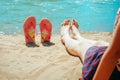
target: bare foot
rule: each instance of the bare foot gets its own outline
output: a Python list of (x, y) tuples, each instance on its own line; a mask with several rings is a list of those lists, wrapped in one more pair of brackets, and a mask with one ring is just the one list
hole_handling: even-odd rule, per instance
[(72, 21), (72, 25), (75, 25), (78, 30), (79, 25), (77, 21), (73, 19)]
[(66, 20), (62, 23), (61, 28), (61, 41), (63, 45), (64, 43), (63, 36), (64, 36), (66, 32), (65, 33), (65, 29), (66, 27), (64, 26), (70, 25), (70, 20)]
[(65, 20), (62, 24), (61, 26), (64, 26), (69, 25), (70, 21), (71, 20)]
[[(76, 40), (77, 39), (76, 34), (79, 34), (78, 27), (79, 29), (79, 25), (77, 21), (73, 19), (72, 22), (72, 28), (71, 26), (72, 34), (72, 38)], [(73, 26), (76, 27), (76, 30), (73, 29)]]

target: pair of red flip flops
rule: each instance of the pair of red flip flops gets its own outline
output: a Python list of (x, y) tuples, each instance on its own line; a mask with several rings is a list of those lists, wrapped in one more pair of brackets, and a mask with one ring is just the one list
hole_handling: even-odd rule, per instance
[[(37, 46), (35, 42), (35, 38), (36, 28), (36, 20), (34, 16), (31, 16), (27, 18), (26, 19), (24, 22), (24, 26), (23, 26), (25, 38), (26, 44), (28, 46)], [(50, 21), (51, 20), (49, 20), (45, 18), (41, 20), (39, 26), (40, 26), (41, 38), (41, 43), (42, 41), (43, 45), (46, 45), (50, 43), (51, 36), (52, 32), (52, 25)], [(44, 44), (45, 43), (47, 44)]]

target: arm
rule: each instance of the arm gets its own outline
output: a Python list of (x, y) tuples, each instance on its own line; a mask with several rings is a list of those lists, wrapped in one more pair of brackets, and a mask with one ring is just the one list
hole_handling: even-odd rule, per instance
[(120, 46), (119, 48), (120, 42), (120, 18), (119, 21), (114, 32), (114, 34), (113, 38), (111, 42), (111, 44), (105, 52), (102, 57), (97, 69), (95, 74), (93, 78), (93, 80), (109, 80), (110, 77), (116, 65), (117, 61), (120, 57)]
[(109, 80), (110, 77), (114, 69), (118, 59), (118, 57), (119, 56), (115, 55), (115, 51), (111, 51), (109, 47), (106, 52), (104, 54), (99, 64), (95, 74), (93, 78), (93, 80)]

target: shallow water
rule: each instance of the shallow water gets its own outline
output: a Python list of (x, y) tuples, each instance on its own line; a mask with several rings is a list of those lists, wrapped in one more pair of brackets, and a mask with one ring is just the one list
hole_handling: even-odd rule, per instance
[(30, 16), (32, 15), (36, 17), (37, 23), (37, 29), (39, 33), (39, 23), (42, 18), (46, 18), (50, 19), (53, 25), (53, 33), (59, 33), (60, 31), (60, 24), (66, 19), (76, 19), (80, 25), (80, 31), (85, 32), (104, 32), (104, 31), (108, 32), (112, 32), (113, 30), (114, 22), (116, 14), (117, 11), (120, 6), (120, 0), (26, 0), (1, 0), (0, 3), (0, 23), (1, 21), (0, 28), (0, 34), (10, 34), (23, 33), (23, 23), (26, 17)]

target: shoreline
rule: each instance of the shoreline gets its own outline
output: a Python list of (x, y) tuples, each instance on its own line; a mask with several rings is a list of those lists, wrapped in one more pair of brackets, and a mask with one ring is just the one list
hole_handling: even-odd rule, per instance
[[(110, 42), (110, 41), (100, 37), (105, 37), (103, 36), (107, 37), (106, 36), (110, 39), (112, 38), (112, 32), (80, 32), (81, 36), (85, 37), (85, 38), (97, 40), (101, 39), (102, 40)], [(0, 34), (0, 36), (20, 36), (24, 36), (24, 33), (20, 33), (16, 34)], [(60, 33), (53, 33), (51, 37), (51, 39), (52, 41), (52, 37), (59, 36), (60, 36)], [(40, 36), (40, 33), (39, 32), (36, 36), (36, 40), (38, 38), (42, 38)], [(25, 37), (23, 37), (23, 38), (24, 38)], [(97, 38), (98, 39), (96, 39), (96, 38)]]

